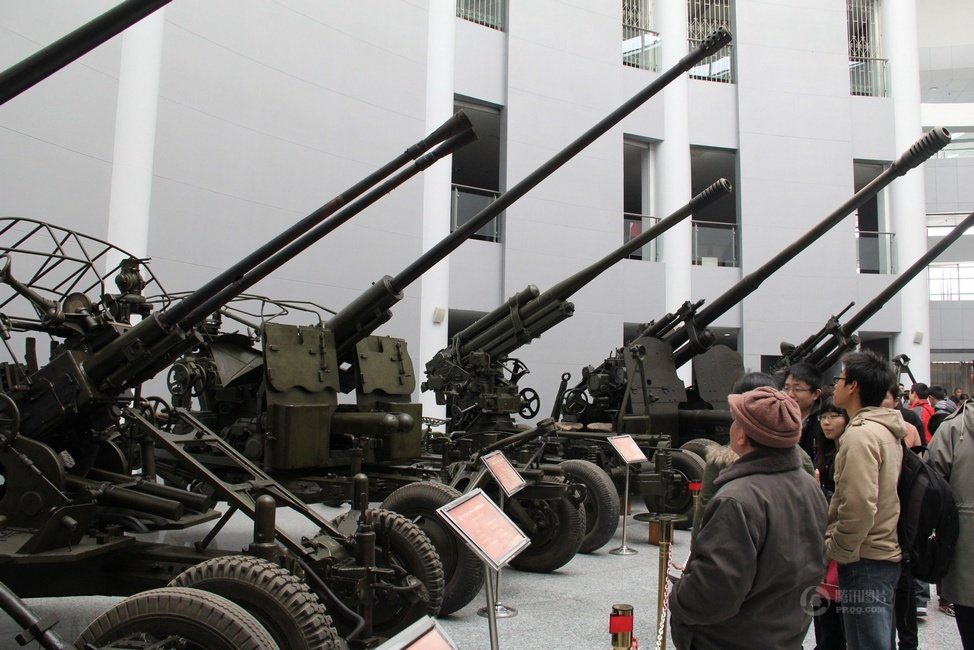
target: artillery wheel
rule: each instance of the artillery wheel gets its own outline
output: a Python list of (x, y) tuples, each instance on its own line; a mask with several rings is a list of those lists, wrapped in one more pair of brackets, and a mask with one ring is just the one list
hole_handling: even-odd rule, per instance
[(161, 649), (200, 650), (273, 650), (279, 647), (268, 632), (247, 612), (225, 598), (206, 592), (193, 589), (167, 587), (139, 593), (120, 602), (93, 621), (81, 634), (75, 644), (79, 648), (91, 644), (96, 647), (127, 648), (157, 647)]
[(344, 647), (325, 608), (304, 582), (282, 567), (262, 559), (248, 556), (227, 556), (214, 558), (191, 567), (180, 574), (170, 583), (170, 587), (185, 587), (198, 589), (221, 596), (237, 604), (254, 617), (271, 635), (280, 647), (297, 650), (337, 650)]
[(405, 485), (394, 491), (382, 503), (382, 508), (404, 515), (420, 528), (429, 538), (437, 552), (443, 565), (445, 584), (440, 616), (444, 616), (456, 612), (473, 600), (480, 591), (484, 583), (484, 565), (474, 552), (464, 543), (457, 536), (436, 513), (436, 509), (461, 496), (459, 491), (448, 485), (431, 482), (420, 482)]
[(585, 533), (578, 552), (583, 553), (590, 553), (604, 546), (614, 535), (618, 527), (620, 514), (620, 504), (619, 493), (608, 474), (595, 464), (585, 460), (572, 459), (564, 461), (559, 466), (569, 479), (583, 484), (587, 490), (583, 506), (585, 513)]
[(402, 592), (388, 591), (390, 601), (376, 603), (373, 614), (373, 630), (376, 635), (390, 637), (425, 615), (435, 616), (439, 611), (443, 600), (444, 580), (442, 564), (436, 551), (429, 539), (418, 526), (402, 515), (382, 509), (365, 510), (366, 518), (373, 526), (376, 534), (376, 564), (381, 567), (395, 569), (399, 580), (411, 575), (425, 586), (426, 598), (414, 598), (415, 591)]
[(706, 438), (694, 438), (680, 445), (679, 449), (697, 454), (701, 458), (706, 461), (708, 449), (712, 447), (718, 447), (721, 445), (713, 440)]
[[(681, 477), (678, 489), (664, 501), (664, 509), (666, 513), (679, 515), (683, 518), (674, 523), (676, 528), (685, 530), (690, 528), (692, 524), (694, 503), (689, 488), (689, 483), (693, 481), (702, 481), (705, 468), (705, 461), (699, 455), (691, 451), (679, 449), (672, 449), (671, 454), (673, 468)], [(653, 510), (653, 503), (648, 497), (645, 502), (648, 509)]]
[(532, 388), (525, 388), (520, 391), (518, 395), (521, 401), (521, 405), (519, 411), (519, 415), (525, 419), (530, 419), (535, 417), (540, 411), (540, 397), (536, 391)]
[[(569, 562), (578, 551), (584, 535), (584, 509), (577, 507), (565, 497), (554, 500), (532, 499), (519, 499), (515, 496), (505, 502), (505, 511), (518, 526), (527, 533), (532, 543), (511, 561), (510, 565), (519, 570), (538, 573), (547, 573), (557, 570)], [(522, 512), (528, 516), (528, 522), (522, 519)]]

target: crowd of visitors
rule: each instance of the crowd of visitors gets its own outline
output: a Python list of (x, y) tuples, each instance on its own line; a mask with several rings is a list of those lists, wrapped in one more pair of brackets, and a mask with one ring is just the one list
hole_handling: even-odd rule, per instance
[(915, 382), (909, 389), (899, 384), (890, 363), (870, 350), (846, 353), (837, 374), (826, 381), (812, 364), (794, 364), (779, 380), (763, 373), (750, 373), (737, 383), (728, 399), (732, 417), (729, 446), (709, 448), (701, 503), (695, 515), (690, 556), (682, 576), (674, 581), (670, 599), (672, 637), (677, 648), (800, 647), (813, 621), (817, 649), (918, 648), (918, 622), (926, 617), (930, 586), (915, 580), (898, 537), (900, 505), (897, 489), (904, 454), (918, 453), (950, 483), (959, 514), (960, 532), (950, 570), (938, 588), (941, 612), (955, 617), (964, 650), (974, 650), (974, 469), (974, 406), (959, 387), (949, 396), (943, 386)]

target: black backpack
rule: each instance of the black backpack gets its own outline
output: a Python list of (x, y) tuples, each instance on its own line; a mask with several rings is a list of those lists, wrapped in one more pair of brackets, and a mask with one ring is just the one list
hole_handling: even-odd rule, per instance
[(959, 532), (958, 512), (950, 485), (937, 471), (927, 464), (914, 452), (903, 444), (903, 455), (902, 466), (897, 488), (900, 504), (900, 515), (897, 528), (899, 543), (913, 576), (925, 582), (935, 583), (941, 580), (947, 572), (953, 557)]

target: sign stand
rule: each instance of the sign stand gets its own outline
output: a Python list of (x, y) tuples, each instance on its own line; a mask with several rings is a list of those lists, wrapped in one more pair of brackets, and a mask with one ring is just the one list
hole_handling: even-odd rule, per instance
[[(482, 457), (481, 460), (501, 488), (499, 496), (499, 508), (503, 513), (505, 494), (509, 497), (524, 487), (527, 483), (502, 452), (499, 450)], [(498, 568), (493, 574), (494, 590), (493, 610), (496, 618), (509, 618), (517, 616), (518, 610), (501, 602), (500, 597), (501, 574), (502, 569)], [(488, 600), (488, 606), (478, 609), (477, 614), (483, 617), (488, 617), (490, 605)], [(488, 583), (493, 579), (489, 570), (486, 580)]]
[(608, 438), (608, 440), (626, 466), (623, 512), (623, 539), (620, 547), (609, 550), (609, 554), (620, 555), (633, 555), (639, 552), (627, 545), (627, 524), (629, 509), (630, 492), (629, 488), (630, 478), (630, 465), (648, 461), (646, 457), (630, 435), (621, 435)]
[(478, 488), (437, 509), (438, 513), (469, 547), (484, 561), (487, 575), (486, 584), (487, 606), (491, 650), (499, 650), (496, 624), (496, 596), (493, 575), (530, 544), (530, 540), (485, 493), (482, 489)]

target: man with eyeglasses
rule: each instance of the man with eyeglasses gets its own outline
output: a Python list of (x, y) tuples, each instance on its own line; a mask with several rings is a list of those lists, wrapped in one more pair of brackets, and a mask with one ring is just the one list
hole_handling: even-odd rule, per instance
[(782, 390), (797, 402), (801, 411), (802, 423), (802, 432), (799, 445), (814, 461), (816, 455), (815, 443), (821, 430), (817, 417), (821, 401), (822, 391), (822, 375), (816, 367), (808, 363), (800, 362), (789, 367)]
[(839, 441), (835, 464), (835, 491), (829, 508), (825, 555), (839, 564), (843, 624), (848, 649), (895, 648), (894, 592), (900, 573), (901, 552), (897, 536), (899, 505), (897, 486), (902, 459), (901, 439), (906, 435), (902, 417), (898, 411), (880, 406), (897, 378), (889, 362), (869, 350), (848, 353), (843, 357), (841, 373), (835, 377), (834, 404), (848, 411), (850, 422)]

